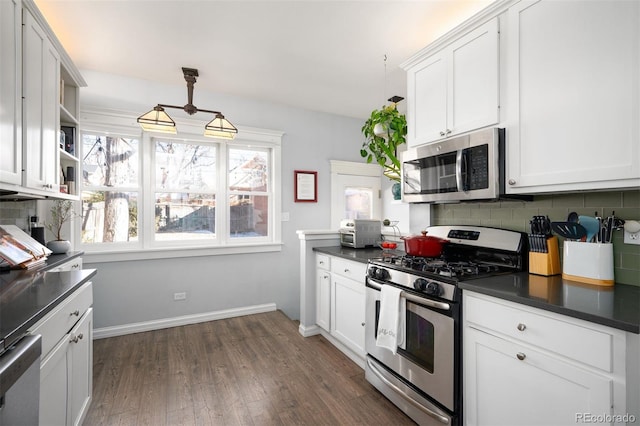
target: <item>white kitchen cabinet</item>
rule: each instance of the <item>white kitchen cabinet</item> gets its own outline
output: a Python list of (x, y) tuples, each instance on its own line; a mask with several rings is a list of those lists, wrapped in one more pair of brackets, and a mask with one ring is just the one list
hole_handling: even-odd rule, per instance
[(411, 147), (434, 141), (498, 123), (499, 117), (499, 45), (498, 18), (494, 18), (458, 38), (436, 52), (420, 52), (403, 65), (407, 71), (407, 98), (408, 146)]
[(0, 2), (0, 56), (2, 60), (0, 64), (0, 149), (2, 153), (0, 157), (0, 183), (15, 185), (20, 185), (22, 181), (22, 124), (21, 120), (22, 98), (21, 88), (22, 28), (22, 9), (20, 0), (10, 0)]
[(316, 254), (316, 324), (328, 332), (332, 329), (330, 327), (331, 309), (331, 288), (330, 257), (322, 254)]
[(42, 319), (30, 330), (31, 334), (41, 334), (43, 344), (41, 360), (40, 411), (40, 425), (81, 425), (88, 410), (92, 395), (92, 362), (93, 334), (92, 283), (84, 284), (56, 308)]
[(636, 187), (640, 184), (640, 58), (640, 2), (600, 0), (585, 2), (523, 0), (509, 8), (506, 35), (507, 51), (506, 80), (507, 176), (507, 193), (532, 193)]
[(463, 299), (464, 338), (463, 371), (465, 411), (465, 425), (555, 425), (579, 423), (578, 415), (586, 413), (602, 415), (622, 415), (626, 413), (625, 333), (619, 330), (498, 299), (465, 291)]
[(23, 64), (24, 132), (23, 136), (24, 178), (23, 185), (28, 188), (49, 192), (58, 193), (59, 153), (59, 109), (60, 57), (41, 25), (36, 21), (29, 10), (23, 9)]
[(339, 258), (332, 258), (331, 265), (331, 334), (353, 352), (362, 358), (366, 357), (365, 342), (365, 284), (366, 264)]

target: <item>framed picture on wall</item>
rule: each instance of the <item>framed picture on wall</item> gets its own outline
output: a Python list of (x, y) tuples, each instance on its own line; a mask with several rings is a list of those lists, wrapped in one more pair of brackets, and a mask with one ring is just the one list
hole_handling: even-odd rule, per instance
[(294, 173), (294, 202), (317, 202), (317, 172), (313, 171), (306, 171), (296, 170)]

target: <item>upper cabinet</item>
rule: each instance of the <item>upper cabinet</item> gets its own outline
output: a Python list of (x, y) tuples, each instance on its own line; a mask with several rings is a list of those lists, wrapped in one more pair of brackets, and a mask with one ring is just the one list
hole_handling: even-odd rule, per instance
[(508, 10), (506, 78), (507, 96), (507, 187), (507, 193), (524, 193), (633, 187), (640, 185), (640, 110), (639, 106), (640, 80), (639, 56), (640, 50), (640, 2), (630, 1), (615, 2), (601, 0), (588, 2), (521, 1)]
[(78, 199), (78, 193), (69, 193), (68, 187), (74, 188), (75, 175), (81, 163), (75, 154), (76, 140), (79, 135), (79, 88), (86, 84), (32, 0), (12, 0), (0, 2), (2, 62), (0, 66), (1, 113), (0, 130), (0, 147), (2, 154), (0, 161), (0, 192), (21, 193), (37, 197), (41, 196), (59, 198)]
[(454, 40), (439, 49), (428, 48), (420, 52), (402, 65), (407, 71), (408, 97), (407, 95), (408, 145), (411, 147), (434, 141), (498, 123), (499, 115), (499, 27), (498, 18), (494, 18)]
[(21, 20), (22, 8), (19, 0), (0, 1), (0, 55), (1, 59), (0, 64), (0, 142), (1, 146), (0, 165), (0, 182), (16, 185), (22, 184), (22, 122), (21, 111), (22, 107), (21, 96), (21, 55), (22, 31)]

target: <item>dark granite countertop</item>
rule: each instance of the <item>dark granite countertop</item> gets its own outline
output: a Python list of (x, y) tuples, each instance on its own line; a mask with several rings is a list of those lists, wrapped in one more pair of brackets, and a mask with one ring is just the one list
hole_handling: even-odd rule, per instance
[(549, 311), (634, 333), (640, 335), (640, 287), (623, 284), (616, 284), (612, 286), (596, 286), (562, 279), (561, 275), (549, 277), (540, 276), (524, 272), (520, 273), (464, 281), (459, 284), (460, 288)]
[[(610, 287), (596, 286), (565, 280), (560, 276), (544, 277), (525, 272), (463, 281), (459, 285), (462, 290), (469, 290), (526, 305), (634, 333), (640, 335), (640, 287), (631, 285), (619, 284)], [(338, 246), (314, 247), (314, 251), (355, 261), (365, 263), (371, 258), (381, 257), (384, 250), (377, 248), (356, 249)]]
[(53, 255), (48, 258), (46, 266), (38, 270), (29, 271), (25, 270), (16, 270), (8, 272), (0, 273), (0, 352), (23, 336), (26, 331), (78, 288), (96, 274), (96, 269), (77, 270), (66, 272), (46, 272), (49, 270), (83, 254), (81, 251), (64, 255)]
[(369, 259), (382, 257), (383, 250), (380, 248), (353, 248), (338, 246), (331, 246), (329, 247), (314, 247), (313, 251), (319, 252), (325, 254), (363, 263), (367, 263)]

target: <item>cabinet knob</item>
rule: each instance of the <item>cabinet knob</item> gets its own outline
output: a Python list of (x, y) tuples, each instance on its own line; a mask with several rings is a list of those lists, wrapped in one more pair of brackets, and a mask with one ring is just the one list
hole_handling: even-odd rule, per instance
[(345, 268), (344, 271), (345, 273), (349, 273), (351, 271), (347, 268)]
[(79, 335), (75, 336), (73, 336), (70, 340), (71, 343), (76, 343), (83, 338), (83, 334), (81, 332)]
[(441, 131), (439, 132), (440, 136), (445, 136), (445, 132)]
[(526, 325), (522, 323), (520, 323), (517, 325), (517, 329), (520, 331), (524, 331), (526, 329)]
[(445, 135), (446, 134), (447, 135), (452, 133), (453, 132), (449, 129), (446, 129)]
[(513, 179), (509, 179), (508, 182), (509, 185), (515, 185), (516, 183), (517, 182)]
[(361, 325), (362, 326), (364, 327), (365, 326), (365, 322), (362, 322)]
[(320, 266), (321, 265), (324, 265), (324, 261), (319, 261)]
[(516, 354), (517, 359), (521, 360), (521, 361), (525, 359), (526, 357), (526, 355), (525, 354), (520, 352)]
[(74, 310), (76, 311), (71, 312), (70, 316), (79, 316), (80, 313), (79, 310)]

